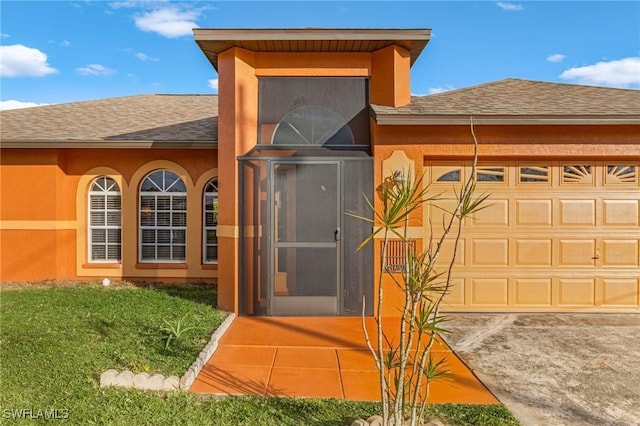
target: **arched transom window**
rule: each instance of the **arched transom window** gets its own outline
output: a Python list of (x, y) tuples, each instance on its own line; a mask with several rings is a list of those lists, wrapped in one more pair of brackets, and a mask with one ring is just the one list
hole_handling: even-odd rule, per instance
[(187, 197), (185, 184), (179, 176), (168, 170), (159, 170), (151, 173), (145, 177), (140, 188), (140, 215), (139, 220), (140, 238), (139, 257), (141, 262), (184, 262), (186, 258), (186, 223)]
[(203, 263), (216, 263), (218, 259), (217, 224), (218, 224), (218, 182), (216, 177), (210, 181), (205, 187), (203, 205), (203, 227)]
[(90, 187), (89, 196), (89, 262), (120, 262), (121, 258), (121, 193), (118, 184), (111, 178), (102, 176), (95, 179)]

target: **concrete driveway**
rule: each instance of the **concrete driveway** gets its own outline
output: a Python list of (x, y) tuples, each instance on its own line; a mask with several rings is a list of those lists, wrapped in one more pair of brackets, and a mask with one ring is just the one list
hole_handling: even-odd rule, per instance
[(445, 327), (452, 331), (445, 339), (481, 380), (513, 413), (525, 426), (552, 425), (582, 426), (587, 425), (640, 425), (640, 314), (482, 314), (449, 314), (451, 320)]

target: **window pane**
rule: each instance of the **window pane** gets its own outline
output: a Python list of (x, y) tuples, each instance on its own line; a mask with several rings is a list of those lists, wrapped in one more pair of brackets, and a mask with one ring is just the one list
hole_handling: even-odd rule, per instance
[(154, 244), (156, 241), (156, 231), (154, 230), (150, 230), (144, 229), (146, 230), (142, 230), (142, 243), (145, 244)]
[(142, 245), (142, 258), (143, 260), (147, 260), (154, 259), (155, 257), (155, 246)]
[(181, 178), (174, 173), (166, 170), (165, 177), (165, 186), (162, 188), (167, 192), (186, 192), (186, 187), (183, 182)]
[(547, 166), (533, 166), (529, 167), (520, 167), (520, 182), (548, 182), (549, 178), (549, 170)]
[(166, 227), (170, 226), (170, 219), (171, 213), (169, 212), (158, 212), (157, 215), (157, 226), (161, 226)]
[(563, 183), (592, 183), (591, 165), (563, 165)]
[(480, 182), (504, 182), (504, 167), (479, 167), (477, 170), (477, 180)]
[(186, 231), (184, 230), (174, 230), (173, 233), (173, 238), (172, 242), (175, 244), (184, 244), (186, 241)]
[(206, 249), (206, 260), (211, 261), (216, 261), (218, 258), (218, 247), (216, 246), (207, 246)]
[(167, 244), (171, 243), (171, 231), (169, 230), (158, 230), (157, 233), (157, 242)]
[(206, 233), (206, 244), (208, 245), (213, 244), (217, 244), (217, 239), (216, 230), (207, 230)]
[(153, 196), (141, 196), (140, 201), (140, 206), (142, 210), (154, 210), (155, 206), (155, 197)]
[(117, 242), (118, 246), (121, 242), (121, 230), (119, 229), (108, 229), (107, 232), (108, 242), (111, 244), (116, 244)]
[(118, 243), (118, 245), (109, 245), (107, 249), (107, 258), (110, 260), (116, 260), (116, 261), (120, 260), (121, 256), (121, 247)]
[(92, 245), (92, 259), (95, 260), (105, 260), (106, 258), (106, 247), (103, 245), (94, 245), (96, 244)]
[(120, 218), (120, 213), (121, 212), (118, 211), (114, 212), (108, 212), (107, 215), (107, 225), (112, 226), (120, 226), (121, 219)]
[(111, 195), (107, 196), (107, 209), (112, 210), (120, 210), (121, 208), (121, 197), (118, 195)]
[(92, 229), (91, 234), (91, 239), (93, 244), (98, 243), (105, 243), (106, 241), (106, 230), (104, 229)]
[(156, 210), (170, 210), (171, 208), (171, 198), (168, 196), (158, 196), (156, 199)]
[(167, 245), (165, 245), (159, 246), (161, 245), (157, 246), (157, 259), (167, 260), (171, 260), (171, 247)]
[(186, 213), (173, 213), (172, 216), (172, 226), (177, 227), (185, 227), (186, 225)]
[(104, 226), (105, 224), (105, 213), (103, 212), (91, 212), (90, 215), (90, 222), (91, 226)]
[(173, 259), (176, 260), (184, 260), (186, 257), (186, 251), (184, 246), (173, 246)]
[(105, 208), (105, 197), (102, 195), (91, 195), (90, 200), (90, 209), (93, 210), (104, 210)]
[(155, 213), (151, 212), (147, 212), (143, 211), (142, 213), (141, 211), (141, 226), (154, 226), (155, 224)]
[(447, 173), (441, 176), (436, 180), (439, 182), (460, 182), (460, 174), (461, 176), (460, 170), (456, 170)]
[(176, 196), (174, 196), (172, 200), (172, 206), (173, 210), (177, 210), (186, 211), (186, 197)]
[(212, 212), (207, 212), (205, 215), (205, 225), (208, 226), (216, 226), (217, 224), (217, 214), (216, 214)]
[(636, 183), (636, 170), (635, 166), (629, 165), (607, 165), (606, 183)]

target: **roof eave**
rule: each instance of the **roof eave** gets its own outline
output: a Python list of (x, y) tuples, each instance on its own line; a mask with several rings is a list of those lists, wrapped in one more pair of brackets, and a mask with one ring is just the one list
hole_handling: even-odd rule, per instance
[[(334, 40), (341, 41), (389, 41), (407, 48), (410, 52), (412, 66), (431, 39), (431, 29), (423, 28), (399, 29), (315, 28), (295, 28), (275, 29), (271, 28), (263, 29), (249, 28), (241, 29), (233, 28), (225, 29), (203, 28), (193, 28), (194, 39), (209, 61), (216, 70), (218, 69), (217, 58), (220, 53), (234, 47), (244, 47), (246, 42), (257, 41), (270, 41), (275, 43), (297, 41), (330, 41)], [(320, 49), (319, 51), (344, 52), (351, 54), (351, 50), (332, 50)], [(282, 52), (280, 49), (273, 52)]]
[(378, 125), (468, 125), (472, 116), (473, 123), (479, 125), (640, 125), (640, 115), (598, 115), (568, 116), (530, 115), (520, 115), (516, 116), (506, 115), (493, 115), (489, 116), (469, 114), (461, 115), (433, 115), (411, 114), (396, 114), (374, 113), (374, 119)]
[(218, 142), (215, 140), (187, 140), (183, 141), (173, 140), (162, 141), (154, 140), (36, 140), (32, 139), (26, 140), (4, 140), (3, 138), (0, 148), (4, 149), (15, 148), (89, 148), (112, 149), (152, 148), (157, 149), (161, 148), (170, 149), (180, 148), (181, 149), (218, 149)]

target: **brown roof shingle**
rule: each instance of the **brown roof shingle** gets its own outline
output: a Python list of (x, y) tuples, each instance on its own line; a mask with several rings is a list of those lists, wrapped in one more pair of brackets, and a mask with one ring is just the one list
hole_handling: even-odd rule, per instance
[(376, 116), (389, 115), (448, 116), (552, 116), (566, 117), (635, 116), (640, 117), (640, 90), (622, 89), (534, 81), (509, 78), (466, 88), (430, 95), (412, 98), (410, 106), (392, 107), (372, 105)]
[(0, 112), (0, 139), (4, 144), (9, 141), (80, 142), (101, 142), (108, 147), (110, 142), (115, 143), (127, 141), (180, 142), (217, 142), (218, 95), (137, 95), (130, 96), (4, 111)]

